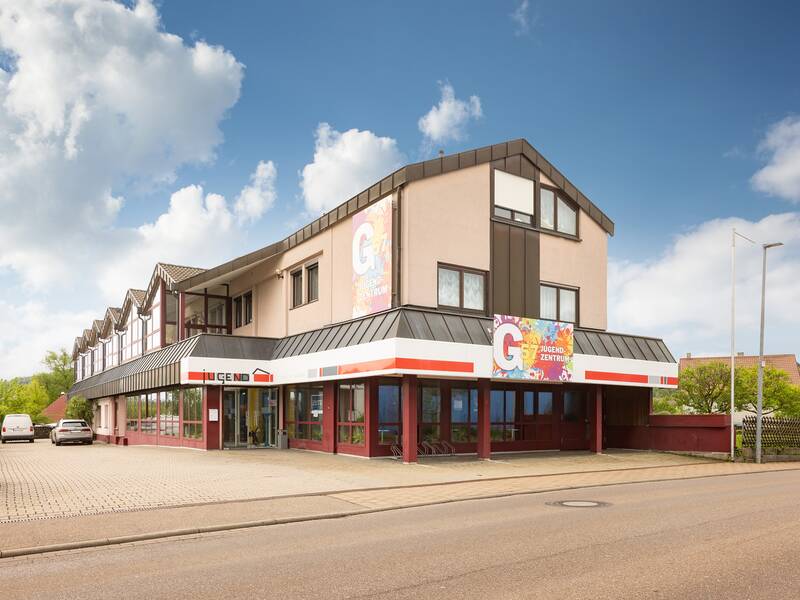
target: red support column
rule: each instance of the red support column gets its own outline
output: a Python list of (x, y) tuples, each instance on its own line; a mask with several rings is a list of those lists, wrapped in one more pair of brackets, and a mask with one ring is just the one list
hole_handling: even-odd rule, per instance
[(477, 454), (479, 459), (489, 459), (491, 455), (490, 410), (491, 384), (490, 380), (486, 379), (478, 379), (478, 431)]
[[(221, 386), (204, 386), (205, 403), (204, 404), (205, 408), (203, 417), (204, 427), (205, 444), (207, 450), (211, 450), (220, 449), (221, 423), (222, 415)], [(210, 421), (208, 413), (212, 410), (216, 410), (216, 421)]]
[(323, 403), (322, 442), (322, 451), (331, 453), (335, 453), (336, 427), (336, 420), (335, 399), (336, 381), (325, 381), (323, 384)]
[(590, 426), (591, 430), (590, 443), (590, 451), (601, 454), (603, 445), (603, 425), (602, 421), (603, 409), (603, 387), (599, 385), (594, 387), (593, 401), (589, 404), (592, 408), (590, 416)]
[(403, 459), (404, 463), (412, 463), (417, 462), (418, 424), (418, 418), (417, 379), (415, 375), (403, 375), (401, 387), (402, 419), (402, 439)]

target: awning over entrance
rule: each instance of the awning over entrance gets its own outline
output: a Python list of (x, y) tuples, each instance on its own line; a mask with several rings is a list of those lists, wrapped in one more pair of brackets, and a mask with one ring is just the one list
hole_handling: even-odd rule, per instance
[(88, 399), (92, 399), (181, 384), (181, 360), (186, 358), (207, 359), (269, 359), (276, 344), (276, 339), (207, 334), (199, 334), (149, 354), (76, 383), (70, 391), (70, 396), (80, 394)]

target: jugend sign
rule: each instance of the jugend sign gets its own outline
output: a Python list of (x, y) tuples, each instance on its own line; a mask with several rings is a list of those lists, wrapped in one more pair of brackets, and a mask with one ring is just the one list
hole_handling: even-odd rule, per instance
[(199, 358), (189, 357), (181, 360), (181, 384), (229, 385), (245, 385), (249, 386), (270, 385), (274, 383), (274, 376), (267, 368), (265, 361), (242, 359)]
[(570, 381), (573, 377), (573, 325), (569, 323), (532, 319), (503, 315), (494, 315), (493, 342), (493, 365), (492, 376), (498, 378), (519, 379), (541, 381)]

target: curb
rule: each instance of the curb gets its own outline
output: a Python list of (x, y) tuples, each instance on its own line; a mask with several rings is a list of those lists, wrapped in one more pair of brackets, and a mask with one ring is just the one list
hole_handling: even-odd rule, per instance
[[(0, 550), (0, 560), (2, 559), (105, 546), (193, 535), (314, 521), (329, 520), (369, 514), (463, 502), (540, 494), (571, 490), (678, 481), (760, 474), (800, 470), (800, 467), (764, 471), (752, 471), (741, 473), (726, 473), (674, 478), (665, 478), (626, 482), (598, 483), (587, 485), (579, 485), (565, 486), (543, 490), (505, 492), (465, 498), (456, 498), (376, 508), (368, 508), (296, 517), (290, 517), (223, 524), (202, 527), (178, 529), (56, 544), (6, 550)], [(335, 491), (332, 495), (340, 493)]]

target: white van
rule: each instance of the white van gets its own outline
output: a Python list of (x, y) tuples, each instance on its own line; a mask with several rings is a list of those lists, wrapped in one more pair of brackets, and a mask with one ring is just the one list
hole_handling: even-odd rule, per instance
[(4, 445), (8, 440), (26, 440), (33, 444), (34, 440), (34, 427), (30, 416), (26, 414), (7, 414), (3, 420), (2, 424), (2, 428), (0, 432), (0, 439)]

